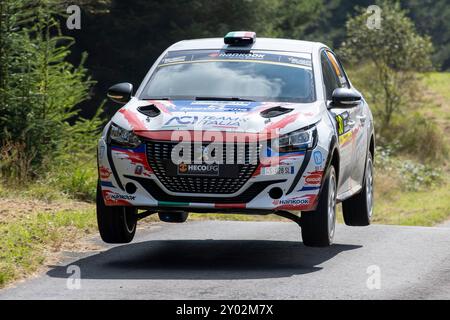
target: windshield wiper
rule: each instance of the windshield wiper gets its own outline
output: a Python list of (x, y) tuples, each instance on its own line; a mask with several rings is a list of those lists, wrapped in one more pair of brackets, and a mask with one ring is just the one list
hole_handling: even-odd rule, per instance
[(195, 97), (195, 100), (200, 101), (243, 101), (254, 102), (255, 100), (248, 99), (244, 98), (234, 97)]

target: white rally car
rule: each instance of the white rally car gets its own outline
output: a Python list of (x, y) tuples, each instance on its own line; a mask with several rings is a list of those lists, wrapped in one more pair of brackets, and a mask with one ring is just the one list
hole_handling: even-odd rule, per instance
[(277, 214), (291, 219), (301, 225), (303, 242), (307, 246), (329, 246), (334, 238), (337, 202), (342, 202), (345, 224), (355, 226), (370, 225), (373, 205), (373, 176), (374, 132), (372, 114), (362, 95), (353, 87), (336, 55), (326, 46), (320, 43), (281, 39), (257, 38), (254, 32), (231, 32), (224, 38), (181, 41), (168, 48), (156, 61), (135, 93), (130, 83), (122, 83), (109, 88), (108, 97), (123, 106), (105, 127), (98, 145), (99, 182), (97, 192), (97, 213), (99, 230), (103, 240), (110, 243), (125, 243), (133, 240), (138, 220), (155, 212), (163, 222), (185, 222), (189, 212), (208, 213)]

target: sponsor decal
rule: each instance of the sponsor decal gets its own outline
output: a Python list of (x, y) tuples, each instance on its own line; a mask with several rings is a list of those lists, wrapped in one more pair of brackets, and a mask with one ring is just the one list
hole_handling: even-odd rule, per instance
[(162, 63), (164, 64), (180, 62), (184, 62), (186, 60), (186, 56), (178, 56), (180, 57), (168, 58), (163, 59)]
[(288, 61), (292, 64), (308, 66), (312, 66), (312, 64), (311, 60), (302, 58), (294, 57), (287, 57)]
[(310, 185), (316, 185), (321, 183), (323, 172), (321, 171), (317, 171), (309, 173), (309, 175), (305, 177), (305, 184)]
[(231, 117), (223, 116), (219, 117), (215, 116), (204, 116), (200, 118), (199, 116), (176, 116), (169, 119), (163, 126), (197, 125), (206, 126), (229, 127), (239, 127), (241, 118), (237, 117)]
[(111, 176), (112, 172), (110, 169), (104, 166), (100, 166), (99, 170), (100, 178), (103, 180), (107, 180)]
[(194, 63), (200, 61), (219, 61), (224, 60), (241, 61), (259, 62), (263, 61), (267, 63), (291, 65), (293, 67), (298, 67), (310, 69), (312, 66), (312, 60), (306, 56), (296, 56), (284, 54), (274, 54), (266, 52), (259, 52), (255, 51), (245, 52), (234, 52), (219, 50), (221, 51), (213, 50), (198, 50), (188, 53), (184, 52), (180, 55), (176, 53), (171, 52), (161, 60), (159, 67), (172, 64), (181, 63)]
[(239, 127), (240, 125), (240, 118), (238, 117), (225, 117), (205, 116), (203, 125), (208, 126), (220, 126), (235, 127)]
[(353, 133), (354, 132), (350, 131), (344, 134), (339, 137), (339, 142), (341, 146), (347, 145), (352, 139), (353, 137)]
[(295, 169), (294, 166), (275, 166), (271, 167), (265, 167), (261, 168), (261, 175), (283, 175), (294, 174)]
[(120, 194), (110, 194), (109, 196), (111, 200), (122, 200), (131, 201), (136, 199), (136, 196)]
[(178, 169), (179, 173), (186, 173), (188, 170), (187, 164), (183, 163), (180, 163)]
[(314, 156), (314, 160), (316, 165), (321, 165), (323, 161), (323, 156), (321, 152), (319, 151), (315, 151), (313, 155)]
[(182, 163), (178, 165), (178, 174), (183, 175), (210, 175), (217, 176), (219, 173), (219, 165), (215, 164), (188, 164)]
[(138, 175), (142, 175), (144, 168), (142, 165), (136, 165), (135, 170), (135, 174)]
[(102, 190), (103, 197), (105, 202), (105, 204), (115, 206), (123, 205), (125, 206), (129, 206), (130, 204), (129, 200), (135, 200), (135, 196), (120, 194), (114, 192), (110, 190)]
[(287, 199), (285, 200), (278, 200), (278, 205), (306, 205), (310, 203), (310, 200), (308, 199)]
[(206, 101), (204, 102), (197, 101), (185, 104), (181, 102), (176, 109), (181, 112), (248, 112), (260, 105), (260, 103), (240, 102), (216, 102)]
[(231, 58), (236, 59), (236, 58), (240, 59), (259, 60), (263, 60), (266, 55), (266, 54), (255, 53), (249, 52), (251, 53), (244, 53), (234, 52), (236, 53), (221, 52), (218, 56), (218, 57), (223, 58)]
[(177, 125), (187, 125), (192, 124), (190, 125), (197, 123), (199, 118), (198, 116), (177, 116), (169, 119), (164, 125), (165, 126), (173, 126), (174, 124)]
[(317, 198), (317, 195), (315, 195), (311, 194), (311, 195), (302, 196), (289, 199), (274, 200), (272, 204), (278, 208), (276, 209), (297, 210), (303, 210), (311, 208), (311, 207), (315, 202)]

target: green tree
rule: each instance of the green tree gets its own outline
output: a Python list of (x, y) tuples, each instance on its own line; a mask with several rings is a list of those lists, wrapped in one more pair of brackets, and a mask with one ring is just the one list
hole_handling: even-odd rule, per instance
[(342, 45), (340, 52), (346, 60), (361, 64), (368, 63), (373, 64), (370, 87), (377, 94), (372, 96), (375, 103), (381, 108), (377, 109), (381, 120), (381, 129), (388, 128), (395, 113), (401, 111), (402, 107), (408, 102), (408, 89), (414, 87), (417, 73), (432, 69), (431, 55), (433, 49), (430, 37), (417, 34), (414, 24), (406, 15), (405, 11), (401, 9), (399, 3), (384, 1), (378, 4), (382, 9), (381, 29), (371, 29), (366, 26), (370, 14), (361, 8), (358, 15), (348, 20), (346, 25), (347, 39)]
[[(68, 152), (79, 152), (85, 148), (89, 141), (91, 147), (95, 141), (95, 128), (100, 122), (98, 115), (91, 120), (77, 120), (78, 109), (77, 105), (88, 98), (90, 86), (94, 83), (87, 75), (87, 70), (83, 67), (84, 57), (80, 66), (75, 66), (66, 61), (70, 52), (70, 48), (74, 43), (73, 39), (62, 35), (54, 10), (56, 1), (28, 1), (4, 0), (1, 7), (2, 23), (0, 30), (1, 47), (0, 60), (1, 79), (0, 86), (0, 173), (6, 179), (23, 182), (37, 175)], [(73, 139), (81, 139), (79, 134), (71, 133), (85, 132), (83, 148), (73, 148), (80, 144)]]
[(431, 36), (433, 44), (436, 49), (433, 55), (433, 61), (436, 67), (440, 67), (444, 70), (450, 70), (450, 6), (448, 0), (403, 0), (402, 5), (408, 10), (408, 14), (414, 21), (418, 30)]

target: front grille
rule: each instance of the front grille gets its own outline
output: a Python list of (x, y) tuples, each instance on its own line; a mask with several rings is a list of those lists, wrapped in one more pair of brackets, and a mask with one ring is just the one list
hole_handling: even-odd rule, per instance
[[(227, 148), (227, 144), (223, 144), (222, 161), (220, 165), (219, 172), (216, 176), (184, 175), (177, 174), (176, 170), (177, 166), (172, 162), (171, 157), (173, 147), (179, 143), (175, 142), (147, 141), (147, 153), (148, 161), (159, 181), (170, 191), (180, 193), (228, 194), (236, 193), (249, 179), (257, 168), (259, 161), (260, 146), (251, 144), (234, 144), (233, 149)], [(191, 152), (191, 161), (193, 164), (194, 158), (194, 152)], [(194, 150), (194, 145), (192, 142), (190, 150)]]

